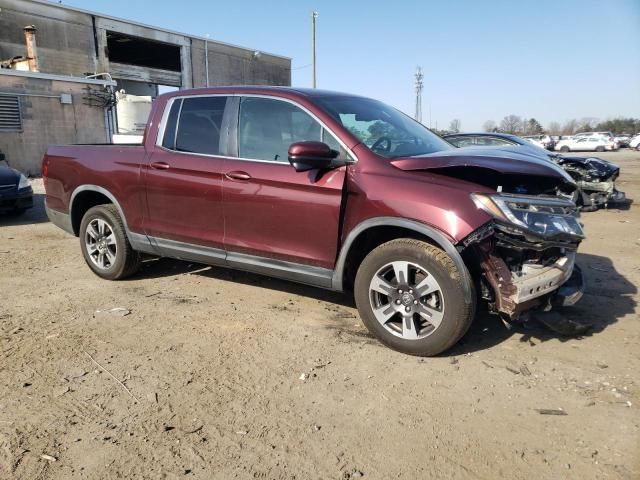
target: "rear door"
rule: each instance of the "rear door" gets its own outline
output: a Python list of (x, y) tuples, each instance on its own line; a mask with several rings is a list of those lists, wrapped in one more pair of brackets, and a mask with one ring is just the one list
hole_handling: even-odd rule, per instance
[(228, 253), (228, 260), (232, 265), (235, 258), (242, 259), (237, 254), (251, 255), (333, 269), (337, 251), (342, 193), (346, 170), (344, 166), (321, 174), (316, 170), (298, 173), (288, 162), (288, 148), (294, 142), (310, 140), (323, 141), (346, 157), (347, 153), (333, 136), (307, 111), (295, 104), (281, 99), (248, 96), (241, 98), (238, 110), (236, 158), (227, 160), (224, 182), (225, 247)]
[(189, 248), (187, 244), (196, 244), (219, 249), (218, 256), (223, 259), (224, 220), (222, 206), (222, 188), (224, 159), (222, 155), (226, 146), (228, 123), (225, 113), (228, 96), (192, 96), (173, 99), (163, 119), (162, 136), (149, 159), (144, 176), (147, 204), (144, 226), (146, 234), (153, 237), (162, 253), (179, 256), (179, 249)]

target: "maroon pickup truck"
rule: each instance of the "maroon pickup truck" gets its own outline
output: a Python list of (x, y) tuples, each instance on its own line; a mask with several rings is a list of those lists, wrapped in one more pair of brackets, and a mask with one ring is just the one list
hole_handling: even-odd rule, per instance
[(574, 266), (577, 247), (584, 237), (574, 204), (567, 198), (576, 187), (572, 179), (553, 163), (508, 151), (457, 149), (399, 111), (376, 100), (334, 92), (274, 87), (226, 87), (174, 92), (155, 99), (142, 144), (138, 146), (106, 145), (51, 146), (43, 159), (47, 212), (52, 222), (79, 238), (81, 250), (88, 266), (103, 279), (117, 280), (135, 273), (143, 254), (175, 258), (249, 271), (338, 291), (352, 291), (365, 326), (385, 344), (399, 351), (416, 355), (435, 355), (456, 344), (471, 324), (478, 301), (488, 302), (489, 310), (513, 322), (531, 309), (574, 304), (582, 295), (581, 273)]

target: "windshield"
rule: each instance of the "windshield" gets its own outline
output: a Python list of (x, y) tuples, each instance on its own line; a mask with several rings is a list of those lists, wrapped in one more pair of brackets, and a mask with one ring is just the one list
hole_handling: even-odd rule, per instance
[(455, 148), (430, 131), (424, 126), (397, 110), (378, 101), (366, 98), (342, 96), (338, 97), (323, 97), (314, 98), (315, 102), (340, 123), (372, 151), (387, 158), (393, 158), (403, 156), (413, 156), (454, 149)]

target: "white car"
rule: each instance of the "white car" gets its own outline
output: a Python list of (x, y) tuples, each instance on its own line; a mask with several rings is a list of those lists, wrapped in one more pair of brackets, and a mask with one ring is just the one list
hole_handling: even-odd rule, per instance
[(640, 134), (635, 136), (629, 141), (629, 147), (638, 150), (640, 150)]
[(617, 150), (617, 145), (613, 140), (603, 136), (577, 136), (570, 139), (562, 140), (556, 144), (555, 149), (557, 151), (567, 152), (572, 151), (596, 151), (600, 152), (605, 151), (612, 151)]

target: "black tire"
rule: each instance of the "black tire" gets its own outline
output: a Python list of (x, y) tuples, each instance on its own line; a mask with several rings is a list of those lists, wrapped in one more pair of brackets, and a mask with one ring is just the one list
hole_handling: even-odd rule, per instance
[[(79, 232), (81, 250), (84, 258), (87, 264), (97, 276), (109, 280), (118, 280), (123, 279), (133, 274), (138, 270), (141, 260), (141, 255), (131, 247), (127, 237), (125, 227), (116, 207), (112, 204), (106, 204), (93, 207), (86, 212), (82, 219)], [(96, 264), (96, 261), (92, 259), (87, 246), (87, 231), (93, 221), (105, 221), (115, 238), (115, 249), (114, 260), (109, 266), (102, 268)]]
[(565, 152), (565, 153), (570, 151), (570, 148), (569, 147), (565, 145), (564, 147), (563, 145), (560, 149), (561, 152)]
[[(388, 347), (403, 353), (420, 356), (434, 356), (450, 348), (466, 333), (472, 322), (475, 311), (475, 295), (472, 295), (472, 301), (468, 305), (464, 300), (464, 286), (462, 277), (451, 258), (442, 250), (428, 243), (413, 239), (403, 238), (390, 241), (377, 247), (366, 256), (357, 271), (354, 288), (355, 301), (364, 324), (372, 334)], [(434, 328), (430, 323), (426, 323), (427, 327), (420, 326), (421, 331), (432, 329), (426, 336), (411, 339), (403, 338), (405, 317), (400, 316), (401, 335), (391, 333), (388, 322), (383, 325), (376, 317), (373, 305), (377, 292), (370, 290), (370, 283), (392, 262), (409, 262), (422, 268), (437, 281), (439, 289), (435, 295), (442, 298), (443, 311), (439, 325)], [(411, 308), (411, 301), (401, 304), (399, 299), (392, 301), (398, 305), (393, 306), (390, 295), (387, 302), (383, 307), (404, 308)], [(425, 299), (412, 296), (415, 304), (415, 298), (422, 304)], [(417, 315), (419, 322), (424, 321)]]
[(605, 150), (606, 149), (602, 146), (597, 146), (596, 148), (596, 152), (604, 152)]

